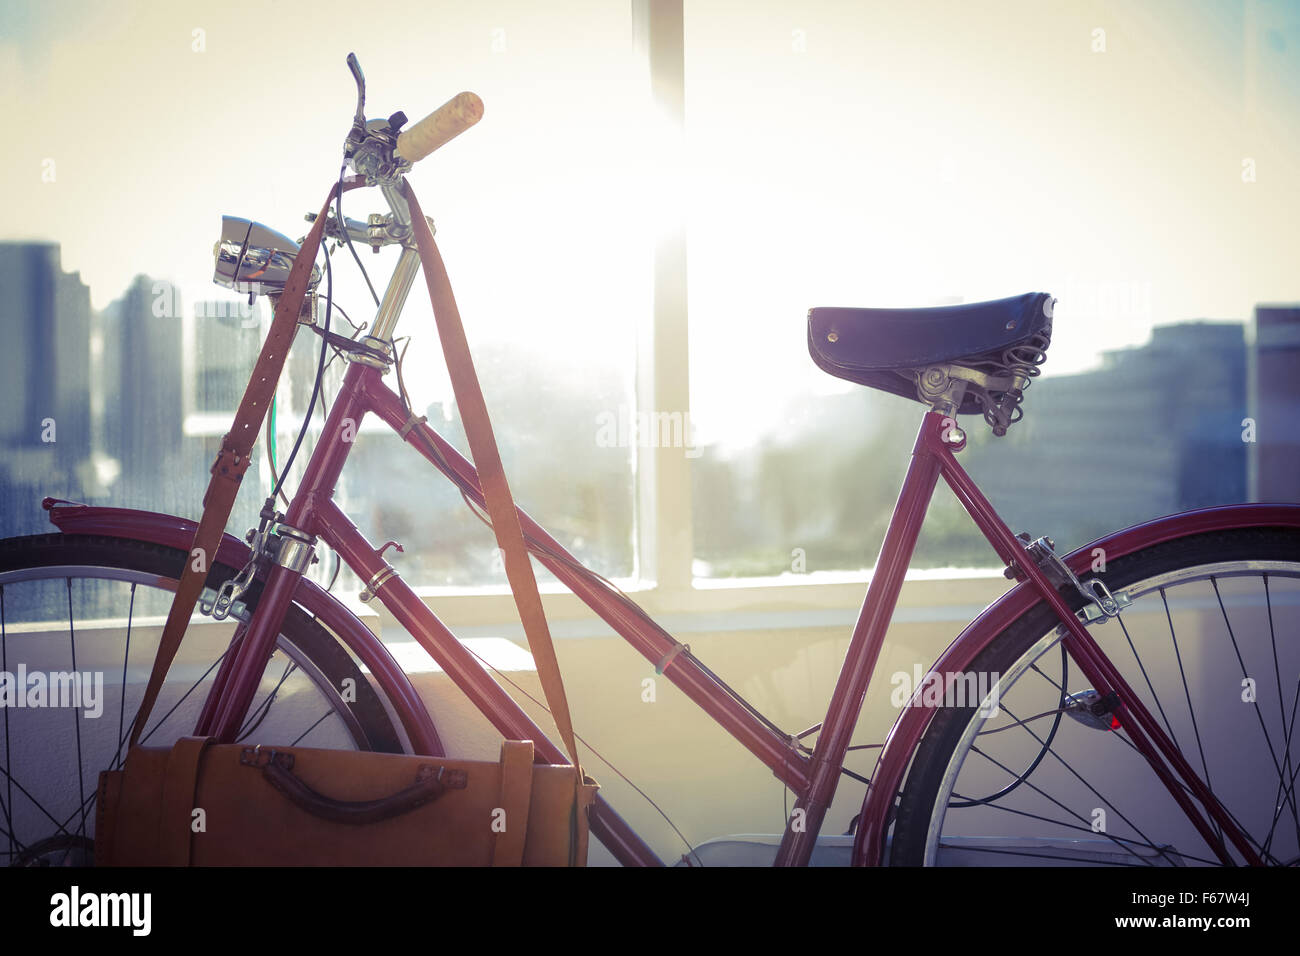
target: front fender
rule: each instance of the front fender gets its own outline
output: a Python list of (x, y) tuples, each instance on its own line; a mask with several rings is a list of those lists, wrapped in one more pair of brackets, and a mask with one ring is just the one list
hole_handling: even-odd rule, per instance
[[(426, 707), (404, 672), (381, 641), (340, 600), (305, 577), (300, 577), (293, 600), (337, 635), (368, 669), (389, 699), (409, 737), (414, 753), (444, 757), (445, 753)], [(41, 504), (49, 513), (50, 520), (61, 532), (114, 537), (148, 542), (188, 552), (198, 523), (178, 516), (132, 509), (94, 506), (47, 497)], [(217, 560), (236, 568), (245, 567), (252, 552), (246, 543), (229, 534), (223, 534), (217, 553)]]
[[(1077, 576), (1090, 570), (1097, 549), (1102, 549), (1108, 562), (1153, 545), (1194, 534), (1230, 529), (1271, 527), (1300, 529), (1300, 504), (1245, 504), (1210, 508), (1154, 519), (1090, 543), (1065, 556), (1064, 561)], [(888, 816), (904, 774), (935, 710), (927, 707), (903, 707), (889, 733), (865, 797), (854, 844), (853, 865), (878, 865), (882, 864)], [(937, 673), (959, 673), (965, 670), (994, 637), (1041, 600), (1040, 594), (1027, 582), (1020, 583), (992, 604), (953, 641), (930, 669)]]

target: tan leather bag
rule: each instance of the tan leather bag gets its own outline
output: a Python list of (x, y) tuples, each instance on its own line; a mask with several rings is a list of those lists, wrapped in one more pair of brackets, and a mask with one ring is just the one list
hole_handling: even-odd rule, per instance
[(499, 763), (294, 747), (276, 748), (213, 744), (208, 738), (188, 736), (169, 748), (132, 748), (125, 769), (100, 774), (95, 847), (96, 865), (148, 866), (307, 865), (350, 866), (585, 866), (588, 840), (587, 810), (597, 787), (587, 782), (575, 791), (572, 765), (533, 765), (534, 749), (529, 741), (504, 741)]

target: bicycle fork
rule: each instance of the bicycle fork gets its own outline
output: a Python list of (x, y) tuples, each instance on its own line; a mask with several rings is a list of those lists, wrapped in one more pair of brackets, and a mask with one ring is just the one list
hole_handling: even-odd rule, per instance
[(308, 464), (303, 486), (296, 495), (277, 530), (281, 539), (258, 606), (246, 626), (240, 626), (244, 636), (226, 652), (233, 660), (223, 662), (195, 733), (214, 736), (224, 743), (233, 743), (255, 695), (261, 674), (274, 649), (280, 626), (290, 606), (300, 578), (310, 565), (316, 540), (310, 532), (297, 530), (315, 528), (312, 513), (316, 491), (330, 492), (335, 486), (352, 445), (340, 436), (357, 433), (366, 410), (362, 389), (358, 388), (362, 366), (353, 364), (345, 375), (345, 384), (329, 415), (317, 447)]

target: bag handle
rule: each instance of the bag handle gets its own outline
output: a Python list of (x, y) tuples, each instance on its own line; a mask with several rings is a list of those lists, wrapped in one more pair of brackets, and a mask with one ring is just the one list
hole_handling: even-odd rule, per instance
[[(315, 261), (329, 208), (340, 188), (336, 183), (296, 256), (279, 300), (271, 326), (229, 432), (223, 438), (221, 450), (211, 469), (212, 477), (203, 499), (203, 512), (197, 526), (159, 644), (142, 702), (132, 724), (129, 746), (136, 747), (188, 625), (216, 555), (255, 442), (276, 389), (297, 328), (311, 268)], [(342, 191), (365, 185), (364, 179), (353, 178), (342, 181)]]
[(277, 761), (271, 760), (262, 767), (263, 778), (275, 789), (301, 809), (324, 820), (347, 825), (367, 825), (397, 817), (437, 800), (450, 789), (442, 782), (443, 769), (422, 764), (412, 785), (386, 797), (372, 800), (349, 802), (332, 798), (318, 792)]
[(404, 197), (407, 202), (446, 363), (496, 540), (503, 555), (503, 563), (547, 703), (581, 783), (582, 778), (571, 717), (555, 651), (513, 499), (507, 481), (489, 417), (449, 279), (431, 231), (409, 183), (404, 183)]

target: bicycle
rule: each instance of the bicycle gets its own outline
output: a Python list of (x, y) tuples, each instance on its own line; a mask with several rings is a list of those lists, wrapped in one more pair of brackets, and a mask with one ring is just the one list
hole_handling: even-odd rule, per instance
[[(1158, 518), (1060, 555), (1049, 538), (1013, 534), (955, 458), (967, 442), (957, 417), (979, 414), (999, 436), (1022, 418), (1024, 395), (1050, 347), (1054, 300), (1043, 292), (990, 302), (918, 310), (812, 309), (807, 322), (810, 353), (823, 370), (927, 405), (899, 497), (825, 719), (794, 734), (770, 722), (611, 583), (586, 568), (524, 511), (517, 512), (531, 555), (798, 796), (773, 862), (801, 866), (812, 857), (847, 754), (930, 498), (942, 476), (1017, 584), (960, 633), (908, 699), (879, 753), (853, 832), (852, 862), (865, 865), (1024, 861), (1080, 865), (1295, 864), (1300, 861), (1300, 819), (1292, 744), (1300, 682), (1288, 708), (1282, 674), (1300, 671), (1294, 639), (1300, 606), (1300, 504), (1242, 504)], [(410, 408), (393, 333), (420, 265), (405, 177), (413, 164), (473, 123), (450, 104), (407, 131), (403, 115), (366, 121), (364, 80), (351, 57), (359, 101), (345, 154), (357, 177), (339, 181), (336, 210), (322, 225), (327, 238), (402, 249), (368, 334), (350, 339), (332, 332), (311, 313), (303, 323), (348, 360), (347, 372), (286, 512), (273, 507), (290, 464), (284, 463), (261, 524), (243, 541), (226, 534), (207, 574), (202, 611), (235, 627), (216, 658), (183, 662), (198, 677), (150, 730), (275, 742), (444, 755), (438, 730), (410, 680), (382, 643), (338, 599), (304, 575), (316, 542), (326, 543), (449, 676), (504, 737), (535, 740), (539, 761), (566, 763), (563, 753), (412, 590), (331, 498), (352, 446), (346, 434), (370, 414), (396, 432), (482, 512), (486, 502), (475, 466)], [(118, 673), (116, 653), (77, 647), (77, 603), (99, 615), (116, 598), (124, 604), (118, 720), (67, 723), (66, 710), (29, 708), (26, 733), (10, 733), (21, 707), (6, 705), (0, 842), (11, 865), (84, 864), (92, 847), (94, 793), (85, 771), (120, 765), (127, 732), (134, 621), (164, 608), (188, 559), (196, 523), (176, 516), (45, 499), (56, 533), (0, 541), (0, 672), (42, 661), (46, 645), (69, 634), (72, 672), (91, 662)], [(300, 246), (259, 224), (228, 218), (217, 256), (217, 281), (240, 290), (280, 295)], [(656, 865), (661, 859), (602, 798), (591, 812), (591, 831), (623, 865)], [(390, 211), (363, 224), (341, 215), (341, 193), (362, 186), (380, 187)], [(45, 744), (61, 738), (75, 748), (75, 767), (51, 771)], [(1193, 688), (1220, 705), (1211, 720), (1193, 704)], [(35, 620), (66, 605), (67, 631)], [(322, 718), (298, 702), (310, 693), (330, 707)], [(1249, 632), (1261, 646), (1243, 654), (1240, 639)], [(397, 390), (381, 381), (395, 367)], [(1053, 815), (1031, 811), (1041, 798)], [(1104, 780), (1106, 795), (1083, 774)]]

